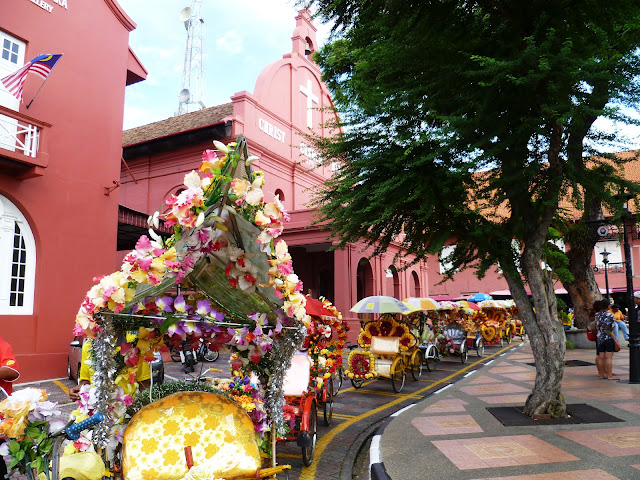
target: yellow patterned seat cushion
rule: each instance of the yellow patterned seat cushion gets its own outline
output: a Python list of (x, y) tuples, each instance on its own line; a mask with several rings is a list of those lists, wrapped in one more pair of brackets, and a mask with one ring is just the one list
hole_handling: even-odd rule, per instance
[(123, 442), (123, 472), (125, 480), (181, 480), (188, 472), (184, 451), (184, 446), (191, 446), (194, 465), (208, 465), (213, 476), (223, 478), (242, 475), (252, 476), (261, 466), (261, 458), (254, 431), (254, 425), (241, 406), (228, 398), (206, 392), (179, 392), (144, 407), (134, 416), (125, 430)]

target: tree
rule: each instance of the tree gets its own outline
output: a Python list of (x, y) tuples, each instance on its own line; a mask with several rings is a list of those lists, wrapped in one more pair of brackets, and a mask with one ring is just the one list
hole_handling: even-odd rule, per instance
[[(309, 0), (324, 19), (333, 21), (336, 38), (315, 54), (340, 114), (340, 133), (328, 140), (314, 139), (326, 160), (338, 160), (341, 168), (315, 199), (321, 218), (341, 245), (364, 238), (381, 253), (393, 241), (400, 241), (407, 252), (420, 258), (440, 251), (445, 242), (457, 245), (448, 259), (453, 269), (475, 268), (480, 276), (495, 263), (501, 268), (524, 321), (536, 361), (536, 384), (524, 407), (527, 414), (550, 412), (558, 417), (566, 414), (561, 392), (565, 338), (557, 315), (551, 275), (541, 264), (550, 226), (564, 213), (558, 206), (566, 201), (581, 209), (587, 192), (595, 192), (609, 204), (621, 207), (611, 196), (619, 186), (634, 187), (622, 177), (620, 161), (584, 160), (589, 148), (612, 140), (593, 130), (593, 122), (601, 115), (629, 121), (614, 104), (634, 105), (638, 98), (638, 45), (640, 25), (640, 4), (627, 0), (610, 4), (597, 1), (435, 0), (429, 1), (367, 0)], [(530, 299), (525, 292), (525, 282), (533, 292)]]

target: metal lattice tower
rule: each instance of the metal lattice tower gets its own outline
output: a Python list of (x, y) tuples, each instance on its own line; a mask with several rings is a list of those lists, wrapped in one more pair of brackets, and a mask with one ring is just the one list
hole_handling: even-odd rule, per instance
[(204, 71), (203, 50), (203, 30), (204, 20), (202, 17), (202, 0), (192, 0), (191, 6), (183, 9), (180, 13), (180, 19), (184, 24), (187, 34), (182, 80), (182, 89), (179, 95), (179, 105), (175, 115), (191, 112), (205, 108), (202, 98), (203, 94), (202, 88)]

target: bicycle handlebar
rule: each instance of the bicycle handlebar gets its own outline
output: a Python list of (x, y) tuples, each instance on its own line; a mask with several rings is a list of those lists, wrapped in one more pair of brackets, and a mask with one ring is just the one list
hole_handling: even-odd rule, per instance
[(104, 415), (101, 413), (97, 413), (86, 419), (80, 422), (74, 424), (69, 427), (65, 429), (66, 435), (69, 439), (74, 440), (78, 439), (82, 431), (92, 426), (102, 422), (104, 419)]

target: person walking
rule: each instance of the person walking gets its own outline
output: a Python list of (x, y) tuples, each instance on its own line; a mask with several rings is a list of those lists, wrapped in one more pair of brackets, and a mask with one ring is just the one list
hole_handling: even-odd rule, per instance
[(613, 337), (612, 329), (615, 322), (613, 314), (607, 311), (609, 304), (607, 300), (599, 300), (593, 303), (595, 314), (595, 321), (597, 330), (596, 349), (596, 363), (599, 379), (620, 380), (612, 375), (612, 360), (615, 349), (615, 343)]
[(614, 303), (611, 306), (610, 312), (613, 314), (615, 320), (612, 332), (614, 337), (618, 339), (618, 330), (622, 331), (624, 339), (627, 341), (629, 340), (629, 334), (625, 320), (625, 315), (621, 311), (619, 305)]

